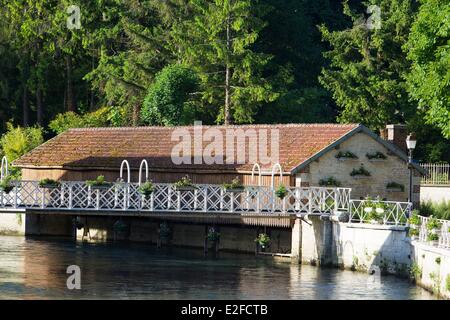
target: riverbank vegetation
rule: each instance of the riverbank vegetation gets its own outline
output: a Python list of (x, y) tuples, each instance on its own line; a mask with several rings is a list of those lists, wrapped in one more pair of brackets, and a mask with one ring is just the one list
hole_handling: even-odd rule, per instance
[[(42, 0), (32, 1), (0, 0), (0, 134), (9, 133), (2, 140), (2, 151), (11, 161), (42, 141), (73, 127), (160, 125), (191, 124), (194, 119), (210, 124), (218, 123), (359, 122), (377, 131), (389, 123), (406, 123), (410, 131), (417, 132), (418, 142), (414, 158), (429, 162), (450, 161), (450, 86), (448, 82), (450, 50), (446, 44), (450, 36), (448, 20), (450, 8), (443, 0), (372, 0), (368, 1), (294, 0), (217, 0), (81, 1), (75, 9), (69, 0), (58, 1)], [(27, 142), (16, 138), (30, 132), (34, 138)], [(6, 149), (12, 136), (18, 152)]]
[(450, 220), (450, 201), (446, 201), (444, 200), (439, 203), (437, 203), (429, 201), (422, 201), (419, 209), (420, 215), (428, 217), (429, 216), (433, 216), (434, 218), (446, 220)]

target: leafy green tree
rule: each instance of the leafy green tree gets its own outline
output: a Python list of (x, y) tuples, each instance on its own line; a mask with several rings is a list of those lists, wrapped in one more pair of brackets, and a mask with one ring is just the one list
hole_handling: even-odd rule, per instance
[[(372, 0), (367, 2), (367, 6), (376, 5), (380, 8), (381, 25), (379, 29), (376, 25), (376, 21), (370, 28), (366, 19), (360, 14), (353, 12), (347, 2), (344, 3), (344, 13), (351, 18), (354, 24), (352, 28), (338, 31), (331, 31), (323, 24), (320, 29), (324, 39), (332, 48), (323, 55), (330, 60), (330, 65), (322, 70), (320, 81), (323, 86), (331, 92), (334, 100), (340, 108), (338, 122), (360, 122), (374, 129), (379, 129), (390, 123), (405, 122), (415, 114), (415, 108), (408, 100), (405, 82), (403, 78), (411, 65), (406, 61), (402, 46), (406, 43), (414, 11), (413, 0)], [(369, 19), (376, 18), (373, 12)]]
[(84, 77), (91, 82), (95, 89), (99, 90), (104, 96), (103, 103), (118, 108), (124, 108), (127, 114), (124, 120), (126, 125), (139, 125), (140, 109), (148, 88), (153, 81), (156, 73), (162, 69), (167, 63), (172, 62), (173, 57), (170, 50), (165, 47), (169, 45), (166, 36), (170, 27), (171, 19), (165, 25), (160, 12), (167, 5), (156, 0), (144, 1), (131, 0), (133, 1), (113, 1), (103, 8), (106, 12), (107, 19), (101, 23), (89, 37), (90, 45), (98, 48), (98, 66)]
[(169, 65), (156, 75), (155, 82), (150, 86), (149, 91), (145, 99), (142, 111), (142, 120), (146, 123), (152, 125), (165, 125), (167, 126), (192, 124), (195, 119), (195, 103), (193, 100), (193, 95), (198, 88), (199, 80), (196, 74), (190, 69), (181, 65)]
[[(446, 138), (450, 139), (450, 45), (450, 6), (448, 1), (432, 0), (422, 0), (418, 15), (412, 26), (408, 42), (405, 46), (408, 58), (412, 63), (411, 71), (407, 76), (408, 86), (408, 90), (413, 100), (418, 103), (419, 112), (424, 111), (427, 122), (436, 126)], [(448, 139), (445, 143), (449, 144)]]
[(110, 122), (110, 108), (104, 107), (92, 112), (81, 115), (75, 113), (71, 111), (64, 113), (59, 114), (49, 123), (49, 127), (54, 133), (59, 134), (71, 128), (99, 127), (104, 127), (109, 126)]
[(8, 130), (2, 137), (0, 141), (2, 149), (4, 154), (7, 158), (9, 162), (11, 162), (17, 159), (26, 153), (43, 143), (43, 132), (42, 128), (36, 127), (30, 127), (24, 128), (19, 126), (15, 127), (10, 123), (8, 125)]
[(218, 114), (217, 121), (227, 124), (234, 122), (240, 123), (253, 122), (256, 110), (261, 103), (273, 101), (278, 97), (278, 93), (273, 90), (273, 86), (264, 73), (265, 69), (272, 56), (261, 52), (257, 52), (253, 47), (261, 31), (266, 25), (264, 18), (268, 11), (267, 6), (261, 4), (259, 0), (189, 0), (191, 14), (179, 24), (175, 24), (172, 35), (175, 43), (183, 62), (194, 69), (200, 77), (203, 106), (214, 109), (213, 113)]

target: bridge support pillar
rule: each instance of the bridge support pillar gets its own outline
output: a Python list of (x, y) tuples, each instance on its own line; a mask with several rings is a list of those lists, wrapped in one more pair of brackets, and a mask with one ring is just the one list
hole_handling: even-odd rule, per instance
[(300, 218), (296, 218), (294, 224), (292, 228), (291, 249), (291, 253), (292, 261), (297, 263), (301, 263), (302, 240), (302, 222)]

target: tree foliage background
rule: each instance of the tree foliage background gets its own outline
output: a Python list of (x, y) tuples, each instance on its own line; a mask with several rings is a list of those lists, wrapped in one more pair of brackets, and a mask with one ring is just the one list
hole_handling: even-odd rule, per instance
[[(80, 0), (75, 3), (68, 0), (0, 0), (0, 134), (27, 136), (17, 131), (17, 127), (38, 128), (46, 139), (71, 127), (156, 125), (178, 125), (201, 119), (205, 124), (226, 123), (360, 122), (376, 131), (390, 123), (406, 123), (411, 131), (416, 132), (419, 140), (416, 158), (425, 161), (450, 161), (450, 7), (445, 0), (345, 0), (164, 0)], [(68, 28), (68, 22), (77, 20), (72, 4), (80, 8), (80, 28)], [(371, 28), (368, 22), (376, 24), (374, 5), (380, 9), (380, 28)]]

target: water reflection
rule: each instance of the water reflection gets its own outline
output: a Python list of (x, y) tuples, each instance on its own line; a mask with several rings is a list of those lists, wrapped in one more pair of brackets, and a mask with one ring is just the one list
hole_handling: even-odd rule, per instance
[[(87, 244), (51, 239), (46, 240), (26, 239), (19, 237), (0, 237), (0, 299), (50, 299), (54, 298), (71, 299), (90, 299), (94, 298), (119, 299), (429, 299), (433, 297), (425, 291), (412, 285), (408, 282), (394, 277), (383, 277), (378, 285), (368, 285), (368, 275), (354, 272), (295, 265), (259, 257), (221, 253), (219, 258), (203, 257), (202, 250), (168, 249), (159, 250), (152, 246), (141, 244), (115, 243), (103, 244)], [(66, 267), (75, 264), (81, 267), (82, 274), (82, 290), (67, 290), (66, 285)]]

